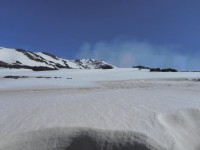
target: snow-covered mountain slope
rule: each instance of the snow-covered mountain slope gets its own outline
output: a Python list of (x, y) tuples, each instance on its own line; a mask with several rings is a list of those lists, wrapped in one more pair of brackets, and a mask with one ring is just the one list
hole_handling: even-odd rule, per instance
[(42, 52), (32, 52), (21, 49), (20, 49), (0, 48), (0, 67), (17, 68), (26, 68), (31, 69), (35, 67), (36, 68), (40, 67), (42, 69), (46, 70), (64, 68), (77, 68), (75, 69), (83, 68), (78, 65), (65, 59), (59, 58), (58, 57), (51, 54), (46, 53)]
[(74, 61), (77, 65), (78, 64), (84, 68), (89, 69), (109, 69), (116, 68), (116, 67), (101, 60), (89, 59), (77, 59)]
[(54, 67), (50, 64), (49, 64), (44, 60), (37, 55), (33, 54), (35, 53), (28, 52), (21, 50), (16, 49), (0, 48), (0, 61), (6, 63), (10, 65), (19, 65), (36, 66), (43, 66)]
[(76, 61), (71, 60), (63, 59), (51, 54), (44, 52), (33, 52), (20, 49), (0, 48), (0, 67), (11, 68), (24, 68), (36, 70), (52, 70), (61, 68), (76, 69), (111, 69), (115, 67), (103, 61), (100, 61), (92, 59), (86, 60), (87, 59), (74, 60)]

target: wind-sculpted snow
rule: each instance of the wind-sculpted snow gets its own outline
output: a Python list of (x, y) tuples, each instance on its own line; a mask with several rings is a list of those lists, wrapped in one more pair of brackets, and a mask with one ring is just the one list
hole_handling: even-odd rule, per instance
[(25, 133), (19, 135), (15, 135), (11, 137), (7, 137), (7, 141), (6, 139), (2, 145), (3, 145), (0, 150), (165, 150), (153, 140), (149, 137), (143, 134), (130, 131), (118, 131), (104, 130), (84, 128), (54, 128), (52, 129), (48, 129), (37, 131)]
[(200, 104), (199, 100), (200, 94), (200, 73), (164, 73), (140, 72), (135, 69), (90, 70), (85, 70), (65, 69), (54, 71), (34, 72), (29, 70), (21, 69), (17, 70), (13, 69), (0, 69), (0, 150), (44, 150), (49, 149), (56, 150), (88, 150), (92, 149), (97, 150), (150, 150), (154, 149), (163, 150), (199, 150), (200, 136)]
[(200, 110), (192, 108), (190, 109), (188, 109), (175, 112), (171, 113), (163, 114), (159, 115), (159, 120), (168, 131), (174, 139), (175, 143), (174, 149), (177, 150), (200, 150)]

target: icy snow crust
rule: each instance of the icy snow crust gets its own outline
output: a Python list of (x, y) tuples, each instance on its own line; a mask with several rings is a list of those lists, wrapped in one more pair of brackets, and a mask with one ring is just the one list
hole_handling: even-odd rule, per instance
[[(200, 73), (155, 73), (133, 69), (92, 70), (69, 70), (65, 69), (56, 71), (36, 72), (24, 69), (0, 69), (0, 149), (5, 150), (36, 150), (40, 149), (45, 150), (49, 149), (56, 150), (141, 150), (200, 150), (200, 104), (199, 100), (200, 94), (200, 82), (196, 79), (200, 79)], [(27, 76), (30, 78), (20, 79), (10, 79), (2, 78), (7, 75), (22, 76)], [(48, 79), (40, 78), (33, 78), (38, 76), (44, 76), (53, 77)]]

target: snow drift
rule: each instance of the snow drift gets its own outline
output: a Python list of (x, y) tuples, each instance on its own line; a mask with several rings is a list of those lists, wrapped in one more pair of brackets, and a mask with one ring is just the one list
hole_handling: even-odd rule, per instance
[(199, 150), (200, 148), (200, 110), (193, 108), (189, 109), (188, 109), (175, 112), (166, 114), (163, 114), (159, 115), (159, 120), (168, 131), (174, 139), (175, 143), (174, 149), (177, 150)]
[[(95, 69), (63, 69), (52, 71), (35, 72), (30, 70), (20, 69), (5, 69), (0, 69), (0, 150), (38, 150), (54, 149), (60, 150), (64, 149), (69, 150), (93, 149), (102, 150), (128, 150), (132, 149), (141, 150), (151, 150), (155, 149), (162, 150), (199, 150), (200, 136), (199, 128), (200, 112), (200, 105), (199, 101), (200, 93), (200, 83), (199, 81), (200, 73), (196, 72), (161, 73), (141, 71), (137, 69), (113, 69), (107, 70)], [(19, 79), (3, 78), (7, 76), (14, 76)]]
[(113, 131), (96, 129), (82, 128), (55, 128), (53, 129), (48, 129), (16, 135), (8, 138), (8, 139), (4, 144), (4, 146), (0, 149), (5, 150), (35, 150), (39, 149), (44, 150), (84, 150), (82, 149), (89, 150), (162, 150), (164, 149), (160, 146), (153, 140), (149, 137), (143, 134), (129, 131)]

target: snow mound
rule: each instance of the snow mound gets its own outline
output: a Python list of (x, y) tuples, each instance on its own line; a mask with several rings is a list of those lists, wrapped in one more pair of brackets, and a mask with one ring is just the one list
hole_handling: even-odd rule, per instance
[(95, 129), (85, 128), (56, 128), (52, 129), (48, 129), (34, 132), (25, 133), (21, 135), (13, 136), (7, 141), (8, 145), (5, 142), (2, 150), (51, 150), (84, 150), (82, 149), (89, 150), (162, 150), (163, 148), (150, 138), (143, 134), (134, 132), (126, 131), (112, 131)]
[(200, 148), (200, 110), (194, 108), (190, 108), (192, 109), (183, 110), (172, 113), (166, 114), (160, 114), (158, 117), (158, 118), (161, 123), (168, 131), (174, 139), (175, 143), (174, 148), (176, 150), (199, 150)]

